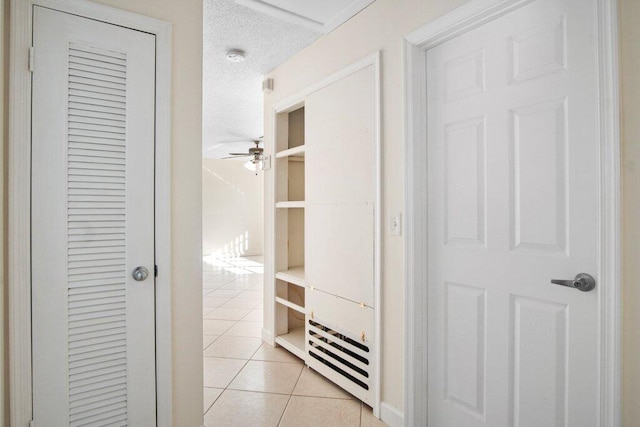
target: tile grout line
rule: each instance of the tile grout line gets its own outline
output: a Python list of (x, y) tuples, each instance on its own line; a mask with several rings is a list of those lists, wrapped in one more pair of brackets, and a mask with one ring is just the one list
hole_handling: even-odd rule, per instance
[[(259, 350), (262, 345), (262, 342), (255, 351), (251, 355), (248, 359), (225, 358), (223, 359), (242, 360), (246, 361), (234, 376), (222, 390), (222, 392), (216, 398), (203, 414), (204, 416), (213, 408), (215, 404), (226, 391), (230, 390), (235, 391), (234, 389), (229, 388), (232, 383), (245, 368)], [(214, 339), (213, 341), (203, 348), (203, 357), (210, 357), (204, 355), (205, 351), (222, 336), (229, 336), (233, 337), (233, 335), (227, 335), (227, 333), (247, 316), (254, 310), (258, 309), (261, 303), (257, 303), (253, 308), (249, 308), (249, 312), (240, 319), (234, 320), (228, 320), (234, 322), (233, 325), (228, 328)], [(239, 297), (246, 291), (250, 289), (255, 290), (251, 288), (251, 284), (246, 288), (241, 290), (238, 294), (234, 296), (229, 298), (225, 303), (217, 307), (213, 307), (212, 310), (203, 315), (203, 320), (227, 320), (225, 319), (207, 319), (206, 316), (210, 314), (214, 310), (223, 306), (234, 299)], [(216, 290), (222, 289), (239, 279), (238, 275), (236, 273), (236, 277), (228, 282), (227, 282), (219, 287), (213, 288), (205, 294), (203, 294), (203, 298)], [(247, 271), (247, 274), (261, 274), (246, 269), (240, 266), (235, 266), (231, 264), (231, 267), (239, 268), (242, 270)], [(239, 337), (242, 338), (255, 338), (253, 337)], [(265, 393), (266, 394), (280, 394), (276, 393)], [(297, 379), (296, 386), (300, 376), (300, 374)], [(292, 395), (289, 394), (289, 401)], [(204, 280), (203, 283), (203, 289), (205, 289), (204, 286)], [(250, 392), (252, 391), (246, 390), (242, 390), (245, 391)], [(225, 307), (228, 308), (236, 308), (234, 307)], [(285, 396), (287, 394), (281, 394), (281, 395)], [(287, 363), (286, 361), (281, 363)]]
[[(208, 409), (204, 412), (203, 416), (207, 414), (209, 410), (211, 410), (220, 397), (228, 390), (234, 390), (228, 388), (234, 380), (247, 365), (253, 355), (259, 350), (259, 346), (254, 353), (253, 353), (249, 359), (247, 359), (243, 365), (233, 378), (229, 382), (223, 389), (223, 390), (220, 394), (214, 401)], [(207, 348), (225, 334), (239, 322), (239, 320), (234, 322), (236, 323), (226, 330), (220, 335), (211, 343), (207, 347)], [(204, 355), (205, 348), (203, 351), (203, 357), (209, 357)], [(245, 360), (243, 359), (232, 359), (235, 360)], [(236, 297), (232, 297), (232, 299)], [(233, 358), (228, 358), (231, 359)]]
[(277, 427), (278, 426), (280, 426), (289, 405), (293, 396), (294, 391), (298, 384), (306, 366), (307, 365), (303, 365), (303, 367), (299, 374), (295, 384), (294, 385), (292, 389), (286, 404), (282, 413), (278, 421)]
[[(220, 397), (222, 395), (222, 391), (214, 400), (211, 404), (203, 414), (203, 418), (205, 416), (217, 401)], [(206, 388), (215, 388), (213, 387), (203, 387)]]

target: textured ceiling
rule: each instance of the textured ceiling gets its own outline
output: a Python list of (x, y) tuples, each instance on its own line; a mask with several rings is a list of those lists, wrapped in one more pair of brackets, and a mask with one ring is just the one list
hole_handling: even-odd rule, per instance
[[(222, 158), (230, 152), (244, 152), (254, 145), (250, 141), (261, 136), (263, 131), (263, 96), (261, 87), (263, 75), (272, 70), (319, 37), (320, 33), (278, 19), (237, 4), (232, 0), (204, 0), (203, 116), (203, 156), (210, 158)], [(246, 60), (237, 64), (226, 61), (225, 52), (233, 48), (244, 50), (246, 54)]]

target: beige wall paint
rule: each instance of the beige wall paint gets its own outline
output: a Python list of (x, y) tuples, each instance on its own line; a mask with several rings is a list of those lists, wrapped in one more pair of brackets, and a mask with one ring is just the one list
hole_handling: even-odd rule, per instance
[(202, 167), (202, 196), (203, 254), (207, 255), (218, 253), (228, 255), (263, 255), (263, 200), (264, 172), (259, 171), (257, 175), (243, 166), (246, 161), (208, 159), (204, 159)]
[(170, 22), (172, 26), (172, 116), (171, 120), (172, 130), (171, 166), (172, 264), (173, 304), (172, 308), (173, 330), (173, 426), (196, 427), (202, 425), (203, 418), (202, 409), (203, 402), (201, 288), (202, 284), (201, 231), (201, 186), (202, 82), (202, 0), (98, 0), (99, 3)]
[[(403, 37), (421, 25), (463, 4), (466, 0), (377, 0), (345, 24), (316, 42), (270, 73), (275, 82), (275, 91), (265, 97), (265, 111), (269, 112), (274, 103), (297, 92), (336, 71), (378, 50), (382, 52), (381, 58), (382, 72), (382, 150), (383, 154), (382, 177), (382, 206), (383, 224), (387, 225), (390, 212), (402, 211), (404, 204), (404, 105), (403, 82)], [(384, 232), (382, 238), (382, 400), (401, 411), (403, 407), (403, 315), (403, 238), (391, 236)], [(271, 135), (269, 114), (265, 118), (265, 135)], [(264, 244), (269, 248), (269, 241)]]
[[(339, 69), (377, 50), (382, 51), (383, 207), (383, 224), (387, 224), (390, 212), (403, 211), (404, 173), (403, 149), (404, 127), (403, 61), (402, 38), (413, 30), (466, 2), (467, 0), (448, 1), (444, 0), (378, 0), (331, 34), (323, 37), (269, 74), (275, 81), (275, 91), (265, 98), (265, 112), (269, 111), (275, 102), (293, 94)], [(640, 254), (640, 131), (640, 28), (640, 0), (619, 0), (622, 31), (623, 94), (625, 173), (624, 177), (625, 255), (625, 322), (624, 405), (625, 425), (630, 427), (634, 421), (640, 419), (640, 406), (635, 403), (640, 392), (640, 372), (638, 368), (640, 349), (640, 289), (637, 284), (640, 279), (640, 264), (635, 260)], [(382, 400), (402, 411), (403, 405), (403, 263), (403, 242), (401, 238), (388, 236), (385, 231), (383, 239), (382, 315), (383, 319)], [(268, 113), (265, 120), (267, 127), (271, 126)], [(271, 135), (271, 129), (266, 129), (265, 135)]]
[[(5, 243), (0, 245), (0, 367), (0, 422), (4, 425), (9, 426), (8, 396), (6, 378), (8, 378), (7, 331), (8, 322), (6, 317), (8, 312), (6, 305), (6, 262)], [(5, 52), (8, 52), (7, 46), (8, 38), (6, 34), (8, 27), (8, 1), (0, 0), (0, 11), (3, 15), (0, 21), (0, 101), (0, 134), (3, 141), (7, 141), (7, 130), (4, 125), (7, 113), (5, 95), (5, 90), (7, 86), (8, 74), (6, 67)], [(0, 150), (0, 188), (1, 201), (0, 216), (0, 242), (5, 242), (6, 230), (7, 225), (6, 220), (7, 204), (6, 189), (7, 157), (7, 144), (2, 144), (2, 150)]]
[(640, 255), (640, 39), (640, 0), (619, 0), (620, 31), (622, 119), (621, 136), (622, 134), (623, 173), (622, 177), (623, 189), (623, 305), (624, 309), (623, 336), (623, 426), (629, 427), (636, 426), (640, 417), (640, 406), (637, 401), (640, 391), (640, 266), (638, 259)]

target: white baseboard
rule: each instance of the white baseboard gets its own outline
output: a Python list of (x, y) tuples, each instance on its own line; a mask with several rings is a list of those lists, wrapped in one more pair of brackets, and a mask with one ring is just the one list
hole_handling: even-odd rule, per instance
[(243, 254), (242, 257), (249, 257), (260, 256), (264, 256), (263, 251), (248, 251)]
[(381, 402), (380, 407), (380, 419), (391, 427), (404, 427), (404, 415), (401, 411), (385, 402)]
[(273, 346), (275, 344), (274, 339), (270, 331), (265, 328), (263, 328), (261, 332), (262, 340), (267, 343)]
[[(260, 256), (264, 256), (264, 255), (263, 251), (248, 251), (240, 255), (230, 255), (232, 254), (226, 255), (221, 255), (223, 254), (219, 255), (224, 258), (225, 257), (231, 258), (240, 257), (249, 257)], [(212, 253), (206, 253), (208, 254), (203, 254), (203, 257), (209, 257), (213, 255)]]

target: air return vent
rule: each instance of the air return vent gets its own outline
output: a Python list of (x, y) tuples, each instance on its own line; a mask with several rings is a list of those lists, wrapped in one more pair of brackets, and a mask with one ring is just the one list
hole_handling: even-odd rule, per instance
[(337, 373), (359, 388), (367, 391), (370, 389), (372, 372), (370, 360), (371, 356), (369, 345), (362, 340), (337, 331), (317, 321), (309, 320), (308, 331), (308, 352), (311, 357)]

